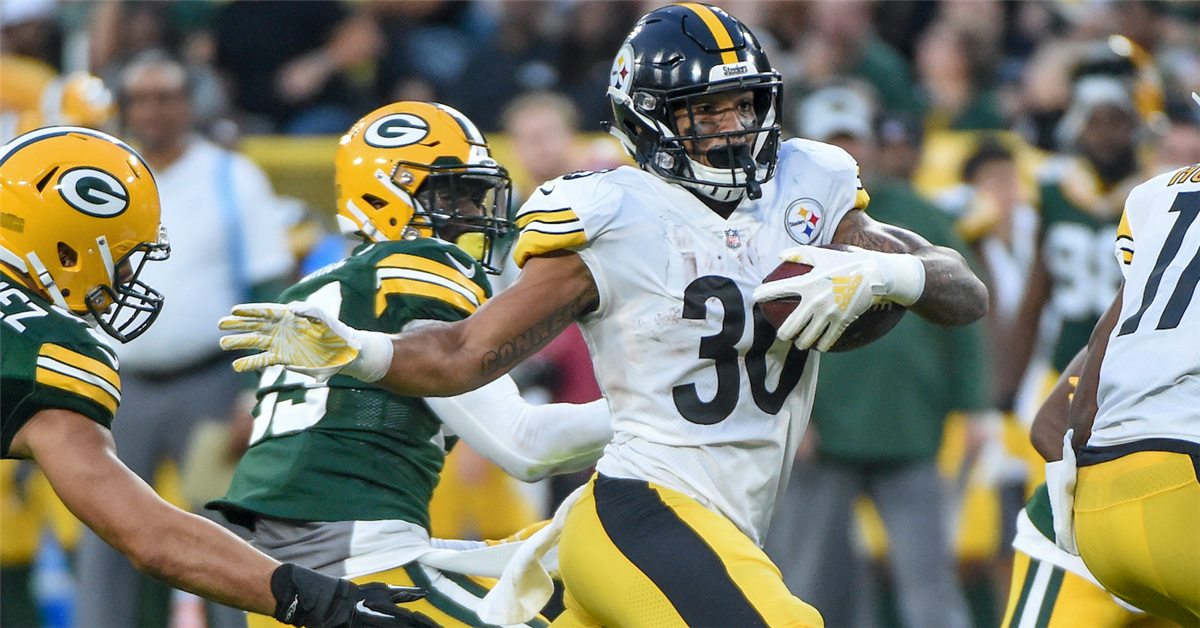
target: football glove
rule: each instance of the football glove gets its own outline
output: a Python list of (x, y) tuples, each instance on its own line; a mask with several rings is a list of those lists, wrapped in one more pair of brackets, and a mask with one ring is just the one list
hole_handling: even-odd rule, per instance
[(875, 303), (886, 300), (907, 306), (919, 299), (924, 287), (924, 265), (918, 258), (905, 254), (892, 254), (856, 249), (850, 251), (810, 246), (798, 246), (783, 251), (780, 256), (782, 261), (807, 264), (813, 269), (805, 274), (765, 283), (754, 289), (753, 296), (756, 302), (765, 302), (784, 297), (799, 296), (801, 301), (776, 332), (780, 340), (793, 341), (799, 349), (814, 347), (819, 351), (828, 351), (850, 324)]
[(390, 366), (393, 350), (391, 340), (386, 334), (353, 329), (316, 305), (302, 302), (294, 302), (286, 305), (266, 303), (235, 305), (231, 315), (220, 319), (220, 330), (236, 332), (221, 338), (220, 344), (223, 350), (258, 350), (262, 352), (236, 359), (232, 366), (239, 372), (252, 371), (278, 364), (323, 381), (339, 372), (369, 382), (377, 381), (386, 374)]
[(311, 628), (441, 628), (438, 624), (423, 614), (402, 608), (396, 604), (415, 601), (425, 596), (425, 591), (414, 587), (398, 587), (380, 583), (358, 585), (347, 580), (334, 578), (300, 566), (288, 563), (280, 566), (272, 573), (271, 588), (276, 600), (275, 619), (286, 624)]

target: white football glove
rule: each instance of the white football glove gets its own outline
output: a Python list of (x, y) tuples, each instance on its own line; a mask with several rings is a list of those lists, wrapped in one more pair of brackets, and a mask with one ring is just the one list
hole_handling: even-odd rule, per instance
[(759, 303), (785, 297), (800, 296), (800, 303), (777, 330), (777, 337), (784, 341), (793, 341), (799, 349), (814, 347), (819, 351), (828, 351), (849, 325), (871, 306), (880, 301), (890, 301), (906, 306), (915, 302), (923, 292), (925, 278), (923, 262), (912, 255), (884, 253), (859, 249), (846, 251), (803, 245), (784, 250), (780, 256), (782, 261), (809, 264), (814, 268), (806, 274), (762, 284), (753, 291), (753, 298)]
[(257, 349), (263, 352), (234, 360), (233, 367), (240, 372), (252, 371), (278, 364), (323, 381), (340, 372), (367, 382), (377, 381), (389, 371), (393, 350), (391, 338), (383, 333), (353, 329), (316, 305), (302, 302), (294, 302), (286, 305), (271, 303), (242, 304), (234, 307), (231, 316), (223, 317), (219, 323), (220, 330), (236, 332), (221, 338), (220, 344), (223, 350)]

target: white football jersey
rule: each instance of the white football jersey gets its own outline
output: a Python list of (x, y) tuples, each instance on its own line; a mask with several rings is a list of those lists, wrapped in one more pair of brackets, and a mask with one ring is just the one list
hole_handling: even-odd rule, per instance
[(1088, 444), (1092, 446), (1110, 446), (1151, 438), (1170, 438), (1200, 443), (1200, 296), (1197, 290), (1200, 268), (1200, 164), (1153, 178), (1134, 189), (1129, 195), (1118, 233), (1117, 253), (1125, 278), (1120, 317), (1112, 332), (1100, 370), (1098, 396), (1099, 407)]
[(796, 448), (808, 421), (817, 373), (818, 355), (775, 340), (774, 329), (756, 309), (751, 292), (780, 263), (779, 252), (798, 244), (828, 244), (846, 212), (867, 206), (855, 161), (840, 148), (797, 138), (782, 144), (777, 170), (757, 201), (744, 200), (726, 221), (685, 189), (632, 166), (598, 173), (575, 173), (543, 184), (523, 206), (516, 221), (522, 232), (513, 255), (520, 265), (533, 255), (565, 248), (578, 252), (592, 273), (600, 294), (598, 310), (579, 321), (594, 362), (596, 376), (613, 416), (614, 438), (596, 467), (604, 475), (649, 481), (688, 494), (731, 520), (756, 543), (762, 544), (775, 502), (784, 489)]

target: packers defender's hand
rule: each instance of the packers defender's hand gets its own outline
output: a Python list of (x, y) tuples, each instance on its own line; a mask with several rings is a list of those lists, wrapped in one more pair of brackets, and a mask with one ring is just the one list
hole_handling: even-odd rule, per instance
[(232, 309), (232, 316), (221, 318), (220, 329), (236, 333), (221, 337), (221, 347), (226, 350), (256, 349), (263, 352), (234, 360), (234, 368), (242, 373), (278, 364), (324, 381), (338, 372), (370, 382), (376, 381), (388, 372), (392, 355), (391, 339), (385, 334), (353, 329), (319, 307), (310, 303), (294, 302), (286, 305), (266, 303), (237, 305)]
[(754, 289), (753, 296), (757, 303), (785, 297), (800, 296), (800, 303), (777, 330), (778, 339), (792, 341), (801, 349), (814, 347), (819, 351), (828, 351), (850, 324), (877, 301), (886, 300), (909, 306), (919, 298), (924, 287), (924, 266), (920, 259), (908, 254), (891, 254), (859, 249), (843, 250), (811, 246), (798, 246), (783, 251), (780, 256), (782, 261), (807, 264), (813, 267), (808, 273), (765, 283)]
[(358, 585), (347, 580), (334, 578), (291, 563), (281, 565), (272, 573), (271, 588), (276, 600), (275, 619), (286, 624), (311, 628), (441, 628), (438, 624), (423, 614), (402, 608), (396, 605), (417, 600), (425, 596), (425, 591), (412, 587), (398, 587), (380, 583)]

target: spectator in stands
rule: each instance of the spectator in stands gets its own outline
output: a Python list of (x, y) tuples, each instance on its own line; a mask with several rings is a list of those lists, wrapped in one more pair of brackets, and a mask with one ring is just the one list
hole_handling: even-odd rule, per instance
[(0, 2), (0, 51), (38, 60), (54, 68), (57, 72), (62, 70), (62, 33), (58, 23), (58, 5), (54, 0), (26, 0), (18, 2)]
[(920, 119), (907, 114), (887, 115), (878, 122), (878, 134), (877, 166), (880, 173), (886, 176), (909, 181), (913, 179), (914, 174), (921, 162), (924, 131)]
[(944, 18), (934, 23), (919, 40), (916, 52), (921, 94), (925, 110), (925, 126), (928, 131), (947, 130), (955, 131), (1004, 128), (1004, 121), (995, 95), (991, 88), (994, 70), (988, 44), (978, 29), (972, 29)]
[(642, 13), (640, 5), (634, 2), (579, 2), (570, 7), (557, 64), (559, 80), (558, 89), (570, 97), (580, 112), (577, 126), (584, 131), (601, 131), (601, 121), (608, 119), (610, 107), (605, 99), (595, 97), (604, 93), (609, 84), (613, 52), (620, 47), (629, 31)]
[(307, 134), (338, 134), (349, 128), (361, 113), (371, 109), (374, 92), (373, 61), (383, 42), (374, 17), (363, 6), (352, 12), (344, 3), (331, 1), (284, 1), (240, 0), (224, 4), (215, 18), (214, 28), (217, 44), (217, 67), (229, 74), (235, 89), (235, 104), (251, 118), (245, 122), (249, 130)]
[[(499, 5), (500, 15), (496, 31), (489, 44), (477, 50), (468, 63), (461, 82), (455, 94), (447, 95), (447, 103), (457, 107), (486, 134), (500, 129), (500, 113), (509, 101), (524, 91), (555, 89), (561, 81), (556, 64), (562, 43), (552, 21), (559, 17), (554, 3), (543, 0), (506, 0)], [(480, 89), (479, 85), (487, 85), (488, 89)]]
[(579, 112), (571, 100), (561, 93), (540, 91), (525, 94), (512, 101), (504, 111), (502, 117), (503, 131), (508, 137), (517, 162), (525, 176), (515, 182), (517, 200), (522, 200), (532, 194), (537, 185), (582, 168), (581, 147), (576, 144), (579, 127)]
[[(982, 343), (976, 326), (944, 330), (908, 315), (888, 334), (869, 346), (844, 354), (824, 353), (807, 436), (816, 445), (797, 458), (784, 501), (775, 513), (765, 550), (780, 568), (789, 589), (819, 609), (828, 626), (870, 625), (874, 607), (863, 595), (867, 590), (862, 560), (854, 551), (854, 506), (861, 494), (870, 496), (880, 514), (889, 537), (888, 549), (903, 625), (926, 628), (969, 626), (968, 608), (959, 585), (948, 535), (942, 485), (935, 461), (947, 415), (953, 410), (974, 411), (985, 407)], [(870, 215), (920, 234), (936, 244), (964, 249), (947, 216), (922, 199), (906, 182), (881, 176), (874, 168), (873, 110), (867, 99), (852, 89), (834, 86), (813, 94), (801, 107), (800, 135), (844, 147), (860, 164), (864, 186), (871, 190)]]
[[(479, 12), (478, 4), (459, 0), (431, 0), (415, 2), (408, 0), (377, 1), (369, 3), (369, 8), (379, 21), (384, 38), (383, 54), (379, 64), (379, 79), (381, 91), (387, 101), (410, 100), (434, 101), (443, 94), (452, 93), (461, 81), (469, 59), (482, 42), (467, 27), (475, 12)], [(424, 83), (431, 91), (420, 98), (411, 98), (414, 83)]]
[[(125, 137), (136, 145), (156, 177), (161, 198), (162, 221), (171, 236), (172, 259), (144, 272), (142, 277), (160, 287), (170, 305), (163, 310), (151, 331), (118, 348), (125, 398), (112, 429), (118, 455), (129, 468), (151, 484), (163, 461), (181, 462), (193, 427), (202, 419), (229, 419), (242, 385), (218, 346), (217, 320), (238, 302), (270, 300), (288, 283), (292, 263), (285, 232), (269, 182), (260, 169), (243, 156), (226, 151), (192, 132), (188, 75), (183, 65), (160, 52), (150, 51), (134, 59), (124, 71), (117, 86)], [(133, 626), (138, 595), (138, 574), (126, 558), (89, 532), (80, 546), (80, 624), (90, 626)], [(238, 625), (245, 614), (227, 609), (210, 613), (210, 628)]]

